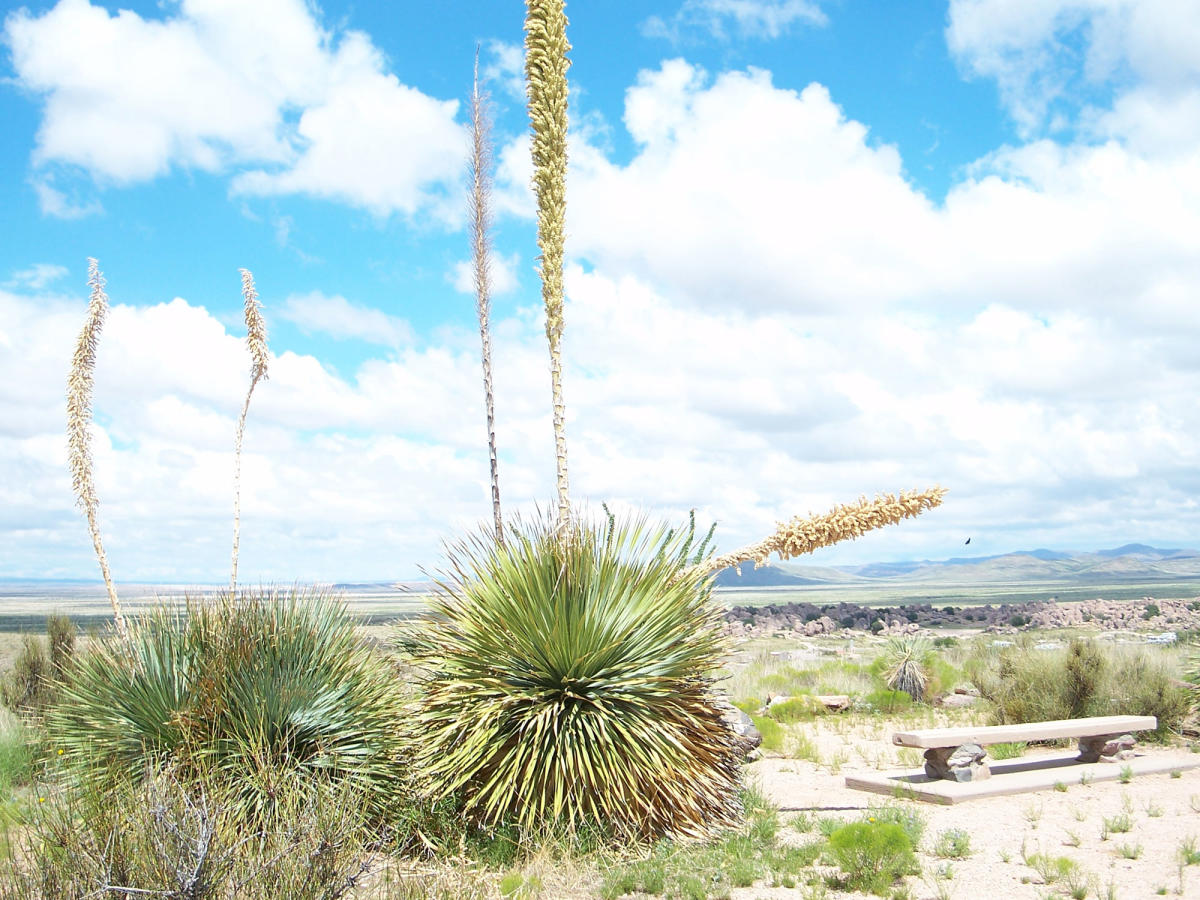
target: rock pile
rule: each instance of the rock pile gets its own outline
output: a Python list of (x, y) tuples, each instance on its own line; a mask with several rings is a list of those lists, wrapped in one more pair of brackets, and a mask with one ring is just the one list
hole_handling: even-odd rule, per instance
[(887, 636), (911, 633), (926, 627), (965, 627), (997, 632), (1012, 631), (1028, 626), (1051, 628), (1089, 625), (1106, 630), (1144, 630), (1155, 631), (1200, 629), (1200, 600), (1158, 600), (1147, 596), (1140, 601), (1095, 599), (1081, 603), (1061, 604), (1056, 601), (960, 607), (953, 606), (935, 607), (929, 604), (911, 604), (882, 608), (874, 608), (848, 603), (820, 606), (809, 603), (772, 604), (759, 607), (734, 607), (726, 612), (727, 629), (735, 637), (769, 634), (810, 637), (849, 630), (868, 631)]

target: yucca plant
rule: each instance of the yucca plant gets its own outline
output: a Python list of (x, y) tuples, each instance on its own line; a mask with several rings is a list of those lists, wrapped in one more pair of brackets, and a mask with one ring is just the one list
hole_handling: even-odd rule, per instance
[(170, 763), (184, 773), (201, 770), (221, 785), (246, 821), (270, 821), (280, 797), (304, 788), (307, 779), (354, 785), (365, 810), (378, 817), (410, 797), (411, 781), (406, 775), (405, 696), (392, 664), (362, 643), (341, 603), (326, 594), (293, 592), (234, 599), (229, 594), (183, 611), (159, 610), (131, 624), (129, 644), (102, 639), (72, 667), (60, 701), (47, 717), (51, 738), (74, 780), (135, 780)]
[(906, 692), (914, 701), (920, 702), (924, 699), (929, 678), (925, 662), (926, 658), (932, 649), (932, 644), (927, 638), (917, 635), (906, 635), (889, 639), (883, 652), (885, 683), (890, 690)]
[(527, 12), (525, 23), (525, 66), (528, 106), (532, 129), (531, 153), (534, 170), (533, 183), (537, 204), (537, 240), (541, 253), (540, 271), (551, 372), (553, 426), (555, 441), (558, 504), (557, 523), (562, 539), (569, 533), (570, 510), (565, 427), (565, 402), (563, 397), (561, 344), (564, 326), (563, 260), (564, 256), (567, 159), (569, 43), (566, 36), (565, 0), (526, 0)]
[(417, 758), (435, 785), (435, 794), (460, 797), (467, 815), (486, 825), (517, 824), (525, 833), (596, 826), (615, 836), (700, 835), (733, 822), (738, 813), (739, 757), (732, 734), (713, 705), (713, 675), (725, 651), (720, 610), (711, 602), (711, 580), (688, 572), (691, 530), (670, 533), (642, 522), (571, 523), (569, 540), (562, 541), (557, 521), (511, 524), (503, 546), (485, 532), (449, 547), (449, 569), (429, 613), (407, 632), (413, 663), (425, 677), (417, 722), (424, 737)]
[(478, 66), (479, 49), (477, 45), (470, 108), (472, 127), (470, 167), (472, 185), (469, 216), (473, 266), (472, 271), (481, 341), (481, 357), (486, 415), (494, 527), (496, 540), (503, 543), (503, 522), (500, 498), (496, 442), (490, 319), (491, 295), (491, 223), (492, 158), (491, 125), (487, 97), (480, 92)]
[(236, 591), (240, 540), (240, 495), (242, 450), (246, 423), (251, 397), (259, 381), (268, 378), (269, 351), (267, 345), (267, 332), (252, 274), (248, 269), (241, 269), (244, 305), (244, 316), (247, 327), (247, 346), (251, 359), (250, 383), (236, 427), (234, 470), (234, 516), (230, 592)]
[(97, 347), (109, 304), (104, 288), (105, 282), (96, 259), (88, 258), (88, 281), (91, 291), (87, 317), (78, 337), (68, 378), (66, 399), (67, 417), (68, 461), (77, 503), (86, 516), (95, 551), (113, 611), (116, 630), (124, 638), (126, 626), (102, 541), (98, 518), (99, 501), (95, 487), (93, 459), (91, 453), (92, 408)]

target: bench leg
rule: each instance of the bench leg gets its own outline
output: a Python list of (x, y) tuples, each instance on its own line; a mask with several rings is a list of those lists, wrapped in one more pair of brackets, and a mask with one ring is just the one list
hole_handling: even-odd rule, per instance
[(979, 744), (966, 744), (956, 747), (930, 748), (924, 754), (926, 774), (932, 779), (946, 779), (961, 782), (968, 782), (982, 780), (990, 777), (991, 772), (986, 762), (986, 753)]
[(1133, 758), (1135, 754), (1132, 749), (1136, 743), (1134, 738), (1129, 734), (1083, 737), (1079, 738), (1079, 752), (1078, 761), (1088, 763), (1103, 762), (1114, 762)]

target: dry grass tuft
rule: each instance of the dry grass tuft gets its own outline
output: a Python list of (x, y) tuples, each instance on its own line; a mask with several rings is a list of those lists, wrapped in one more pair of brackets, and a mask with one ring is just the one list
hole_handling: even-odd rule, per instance
[(871, 501), (864, 496), (854, 503), (836, 506), (827, 513), (803, 518), (798, 516), (786, 523), (781, 523), (774, 534), (759, 542), (730, 553), (715, 557), (700, 564), (705, 571), (713, 572), (748, 561), (754, 561), (756, 566), (764, 564), (771, 553), (776, 553), (784, 560), (850, 539), (854, 539), (869, 531), (902, 521), (940, 505), (946, 489), (935, 487), (921, 491), (903, 492), (899, 495), (881, 494)]
[(88, 258), (88, 281), (91, 291), (87, 317), (78, 338), (67, 383), (67, 418), (68, 462), (77, 503), (86, 515), (95, 550), (113, 610), (116, 628), (123, 638), (128, 636), (118, 597), (111, 576), (99, 529), (98, 518), (98, 498), (95, 489), (91, 448), (92, 403), (96, 352), (108, 305), (108, 299), (104, 290), (105, 283), (96, 259)]

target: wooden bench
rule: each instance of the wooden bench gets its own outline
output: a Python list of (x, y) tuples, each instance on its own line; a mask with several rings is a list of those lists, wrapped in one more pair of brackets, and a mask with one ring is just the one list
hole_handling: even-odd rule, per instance
[(984, 747), (990, 744), (1073, 738), (1079, 739), (1079, 762), (1115, 761), (1133, 757), (1133, 732), (1156, 729), (1158, 720), (1153, 716), (1132, 716), (1124, 715), (992, 726), (970, 726), (895, 733), (892, 739), (895, 745), (924, 749), (925, 771), (930, 778), (945, 778), (963, 782), (980, 780), (991, 776)]

